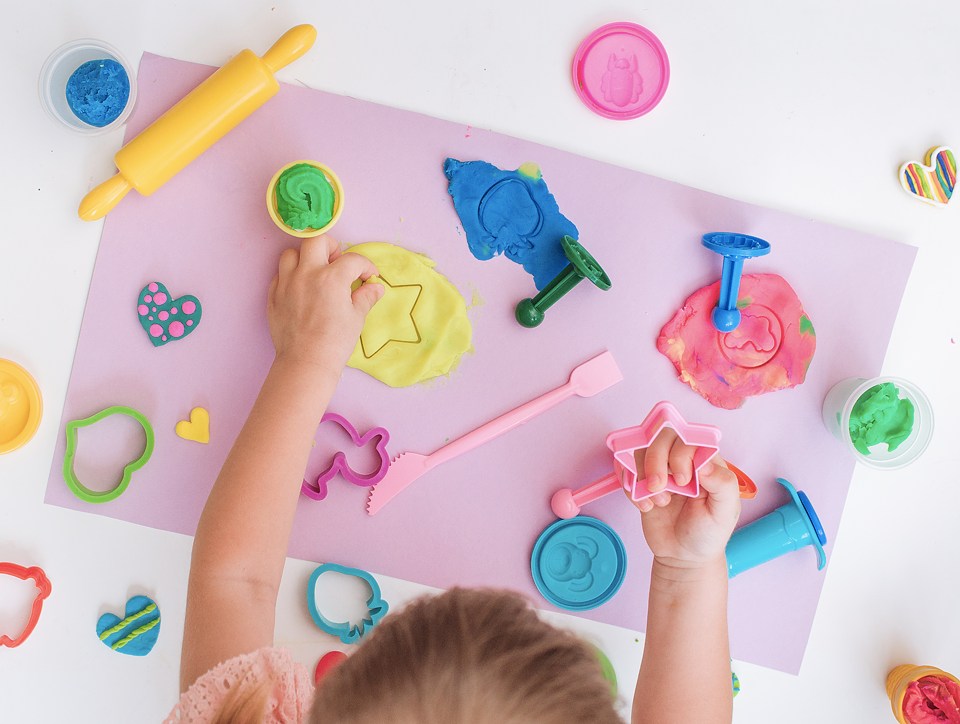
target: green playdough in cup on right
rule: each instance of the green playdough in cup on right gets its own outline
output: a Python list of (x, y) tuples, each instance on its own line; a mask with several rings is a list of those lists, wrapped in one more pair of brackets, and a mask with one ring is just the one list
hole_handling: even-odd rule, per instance
[(282, 173), (276, 184), (275, 191), (277, 212), (287, 226), (297, 231), (303, 231), (307, 229), (320, 229), (329, 224), (333, 217), (336, 199), (335, 191), (323, 171), (309, 164), (304, 163), (293, 166)]
[(889, 451), (893, 451), (910, 436), (914, 425), (914, 406), (910, 399), (900, 399), (900, 391), (894, 383), (886, 382), (872, 387), (862, 394), (854, 405), (850, 415), (849, 430), (854, 447), (862, 454), (866, 456), (870, 454), (869, 447), (886, 442)]

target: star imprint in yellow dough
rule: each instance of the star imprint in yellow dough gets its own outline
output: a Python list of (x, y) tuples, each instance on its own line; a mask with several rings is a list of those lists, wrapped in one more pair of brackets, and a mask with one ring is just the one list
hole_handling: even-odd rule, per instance
[(413, 317), (413, 312), (422, 293), (422, 284), (392, 284), (382, 276), (378, 276), (377, 280), (384, 285), (385, 291), (384, 295), (369, 313), (360, 336), (361, 347), (365, 358), (370, 359), (380, 352), (389, 342), (412, 343), (419, 343), (422, 339)]

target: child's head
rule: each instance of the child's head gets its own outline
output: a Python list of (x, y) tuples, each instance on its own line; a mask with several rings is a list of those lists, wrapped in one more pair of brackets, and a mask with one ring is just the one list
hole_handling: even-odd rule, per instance
[(317, 723), (391, 722), (417, 724), (468, 722), (472, 724), (552, 723), (579, 721), (620, 723), (608, 682), (604, 679), (595, 651), (583, 641), (542, 621), (522, 597), (511, 592), (475, 589), (453, 589), (445, 593), (415, 601), (398, 614), (387, 617), (353, 655), (324, 678), (317, 689), (311, 721)]

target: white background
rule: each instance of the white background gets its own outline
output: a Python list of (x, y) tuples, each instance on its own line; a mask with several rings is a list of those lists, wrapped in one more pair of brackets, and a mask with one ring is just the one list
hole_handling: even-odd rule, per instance
[[(667, 1), (649, 3), (491, 0), (485, 3), (240, 0), (142, 2), (51, 0), (5, 4), (0, 25), (0, 71), (5, 102), (0, 117), (0, 355), (30, 369), (44, 391), (45, 413), (39, 432), (25, 448), (0, 458), (0, 559), (44, 567), (54, 586), (36, 631), (22, 648), (0, 650), (0, 718), (9, 721), (157, 721), (174, 703), (191, 539), (41, 503), (102, 224), (79, 222), (74, 209), (88, 188), (111, 175), (122, 132), (90, 139), (70, 132), (46, 118), (37, 100), (36, 77), (47, 54), (65, 41), (92, 36), (116, 45), (135, 65), (143, 50), (218, 66), (245, 46), (261, 53), (290, 26), (311, 21), (320, 33), (314, 50), (279, 74), (285, 80), (512, 134), (729, 196), (886, 236), (920, 248), (882, 371), (912, 380), (929, 394), (937, 415), (935, 439), (925, 456), (906, 470), (886, 474), (857, 468), (839, 535), (827, 548), (832, 561), (800, 677), (734, 662), (744, 688), (735, 705), (736, 722), (892, 722), (882, 682), (896, 663), (929, 663), (960, 675), (960, 638), (957, 515), (960, 503), (956, 374), (960, 348), (960, 312), (955, 275), (960, 267), (960, 204), (936, 210), (907, 197), (895, 180), (898, 166), (941, 144), (960, 144), (960, 104), (955, 77), (960, 6), (951, 2), (751, 2)], [(662, 104), (646, 117), (621, 124), (592, 115), (576, 98), (569, 79), (569, 63), (579, 41), (595, 27), (614, 20), (638, 21), (658, 34), (670, 56), (672, 80)], [(136, 593), (149, 593), (162, 608), (162, 632), (154, 652), (142, 659), (115, 655), (94, 638), (95, 619)], [(310, 624), (302, 591), (313, 564), (290, 560), (278, 604), (277, 640), (309, 666), (335, 643)], [(556, 616), (594, 639), (612, 658), (629, 704), (643, 637), (622, 629)], [(19, 589), (0, 580), (0, 627), (21, 617), (24, 600)], [(397, 605), (421, 588), (381, 578), (385, 598)], [(822, 344), (857, 344), (851, 340), (821, 340)]]

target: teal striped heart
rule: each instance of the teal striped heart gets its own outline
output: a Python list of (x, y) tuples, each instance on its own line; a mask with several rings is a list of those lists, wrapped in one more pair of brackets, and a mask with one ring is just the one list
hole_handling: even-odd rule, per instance
[(138, 595), (128, 599), (123, 619), (112, 613), (105, 613), (99, 618), (96, 628), (97, 635), (102, 642), (113, 650), (127, 655), (144, 656), (152, 650), (158, 638), (160, 627), (160, 612), (156, 603), (147, 596)]

